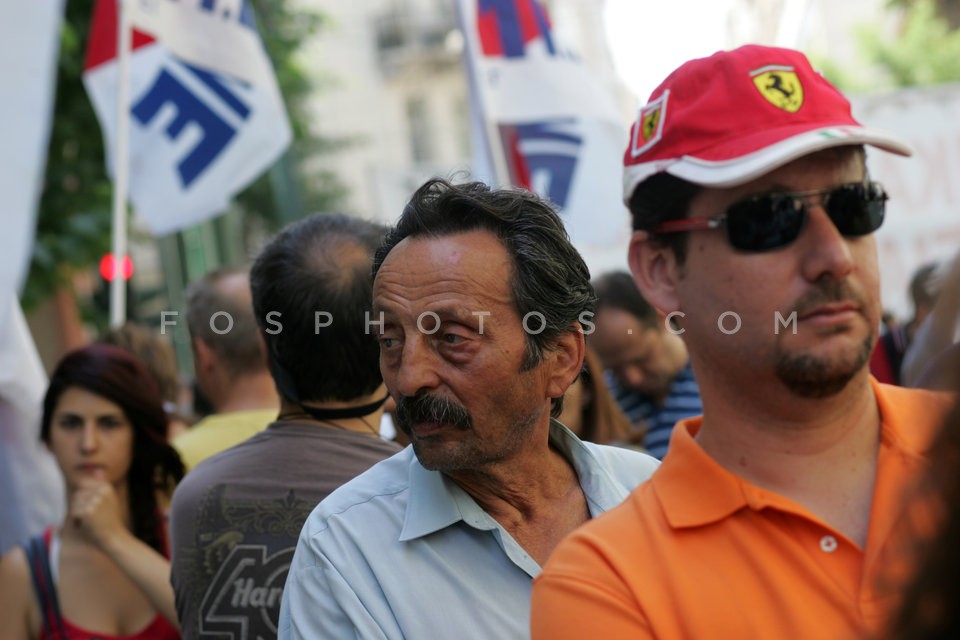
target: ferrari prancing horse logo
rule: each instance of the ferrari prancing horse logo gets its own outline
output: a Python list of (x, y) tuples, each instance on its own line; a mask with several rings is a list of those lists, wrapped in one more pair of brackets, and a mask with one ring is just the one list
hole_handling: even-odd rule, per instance
[(773, 105), (788, 112), (793, 113), (797, 112), (802, 106), (804, 97), (802, 84), (792, 67), (787, 66), (771, 65), (752, 71), (751, 76), (756, 87), (762, 96)]
[(667, 103), (670, 92), (668, 88), (657, 98), (642, 108), (639, 113), (638, 118), (633, 127), (633, 133), (631, 143), (631, 157), (636, 158), (645, 152), (660, 140), (663, 134), (664, 123), (667, 113)]
[(641, 134), (644, 140), (645, 141), (649, 141), (658, 130), (661, 113), (661, 108), (657, 108), (641, 116)]

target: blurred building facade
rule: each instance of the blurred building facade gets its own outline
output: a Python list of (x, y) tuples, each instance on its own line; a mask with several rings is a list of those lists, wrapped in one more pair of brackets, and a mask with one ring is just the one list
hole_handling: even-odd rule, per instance
[[(327, 135), (344, 138), (348, 144), (334, 156), (322, 160), (350, 189), (348, 213), (384, 222), (394, 222), (412, 191), (429, 177), (464, 172), (475, 177), (474, 136), (471, 127), (467, 77), (462, 57), (463, 41), (454, 0), (365, 0), (361, 2), (325, 2), (321, 0), (303, 0), (304, 5), (323, 13), (329, 20), (316, 38), (301, 51), (318, 92), (311, 106), (314, 125)], [(553, 0), (545, 2), (558, 40), (578, 53), (617, 95), (626, 125), (631, 120), (636, 104), (614, 73), (603, 22), (604, 0)]]

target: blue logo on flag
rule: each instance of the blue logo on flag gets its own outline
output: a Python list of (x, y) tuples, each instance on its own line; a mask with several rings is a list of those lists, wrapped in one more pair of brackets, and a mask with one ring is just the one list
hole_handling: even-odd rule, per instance
[(576, 120), (571, 118), (514, 125), (501, 125), (500, 132), (508, 162), (511, 180), (516, 185), (529, 189), (549, 198), (552, 202), (561, 208), (566, 206), (583, 139), (576, 131)]
[[(238, 131), (233, 126), (175, 75), (165, 68), (160, 71), (152, 86), (132, 109), (132, 115), (140, 124), (146, 126), (168, 105), (177, 112), (164, 131), (169, 140), (175, 141), (190, 123), (196, 125), (202, 133), (201, 138), (187, 155), (178, 164), (177, 168), (183, 187), (187, 188), (198, 179), (209, 166), (213, 164)], [(243, 121), (250, 117), (250, 108), (214, 74), (182, 62), (181, 66), (194, 74), (219, 100), (221, 106), (229, 109)]]

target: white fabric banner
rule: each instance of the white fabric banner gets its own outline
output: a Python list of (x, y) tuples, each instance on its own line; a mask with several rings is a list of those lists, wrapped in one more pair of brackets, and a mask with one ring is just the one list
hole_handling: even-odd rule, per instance
[(61, 520), (65, 511), (63, 479), (55, 460), (40, 439), (40, 423), (43, 398), (46, 390), (47, 380), (40, 358), (16, 298), (11, 290), (0, 288), (0, 554), (32, 535), (40, 533), (44, 528)]
[(493, 158), (491, 165), (498, 168), (499, 180), (530, 189), (550, 199), (559, 209), (572, 239), (582, 253), (617, 245), (629, 231), (629, 217), (620, 199), (623, 154), (628, 132), (617, 109), (615, 98), (575, 53), (562, 45), (555, 37), (545, 8), (537, 0), (456, 0), (465, 41), (465, 57), (475, 97), (471, 107), (480, 114)]
[(918, 267), (935, 260), (949, 263), (960, 250), (960, 150), (960, 83), (911, 88), (867, 96), (852, 97), (853, 114), (862, 124), (893, 133), (913, 147), (914, 157), (904, 158), (868, 148), (868, 165), (872, 177), (884, 184), (890, 196), (885, 221), (876, 234), (881, 272), (882, 298), (884, 308), (892, 311), (902, 320), (908, 320), (913, 310), (908, 294), (909, 281)]
[(0, 286), (17, 291), (21, 290), (27, 275), (35, 237), (37, 209), (43, 181), (47, 155), (56, 77), (56, 67), (64, 2), (60, 0), (46, 0), (37, 2), (7, 2), (0, 5), (0, 75), (0, 141), (0, 191), (4, 199), (2, 213), (4, 224), (0, 240)]
[[(161, 28), (154, 25), (156, 37), (135, 31), (130, 64), (130, 201), (153, 233), (163, 235), (200, 222), (226, 210), (230, 199), (273, 164), (289, 145), (292, 135), (283, 102), (266, 54), (256, 32), (247, 2), (232, 2), (238, 9), (226, 18), (219, 14), (218, 22), (230, 22), (232, 26), (213, 29), (211, 20), (201, 20), (190, 10), (162, 12)], [(116, 99), (119, 78), (116, 57), (116, 0), (99, 0), (95, 11), (84, 81), (104, 132), (108, 169), (113, 176), (113, 150), (117, 132)], [(220, 60), (204, 61), (206, 46), (198, 46), (189, 58), (179, 55), (193, 43), (225, 45), (216, 38), (233, 33), (228, 42), (236, 42), (241, 29), (246, 31), (247, 44), (230, 51), (232, 67), (246, 67), (251, 73), (245, 78), (224, 71)], [(151, 4), (164, 7), (167, 0), (159, 0)], [(204, 3), (213, 12), (216, 3)], [(165, 38), (171, 37), (178, 51)], [(254, 38), (257, 46), (248, 44)]]
[(214, 0), (187, 2), (180, 0), (125, 0), (133, 24), (136, 29), (161, 41), (176, 56), (185, 61), (217, 73), (231, 76), (254, 86), (265, 87), (275, 85), (274, 73), (257, 32), (253, 13), (249, 0)]

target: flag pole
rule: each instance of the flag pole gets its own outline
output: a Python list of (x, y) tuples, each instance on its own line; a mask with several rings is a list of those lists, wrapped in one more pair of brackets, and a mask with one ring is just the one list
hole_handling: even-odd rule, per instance
[[(492, 179), (499, 183), (492, 186), (505, 187), (512, 186), (503, 150), (503, 146), (497, 123), (488, 118), (481, 84), (478, 77), (478, 66), (476, 62), (479, 51), (475, 29), (476, 21), (476, 0), (456, 0), (456, 7), (464, 43), (462, 54), (468, 77), (468, 93), (471, 110), (471, 128), (480, 134), (483, 139), (488, 167), (493, 173)], [(470, 3), (471, 8), (469, 16), (465, 5), (466, 1)]]
[(117, 137), (114, 152), (114, 178), (112, 208), (112, 239), (113, 277), (110, 283), (110, 326), (114, 328), (120, 327), (126, 321), (126, 280), (123, 276), (123, 267), (127, 253), (127, 204), (129, 188), (129, 139), (130, 109), (129, 64), (132, 45), (132, 28), (128, 4), (131, 0), (118, 0), (118, 11), (117, 57), (118, 65), (117, 114)]

